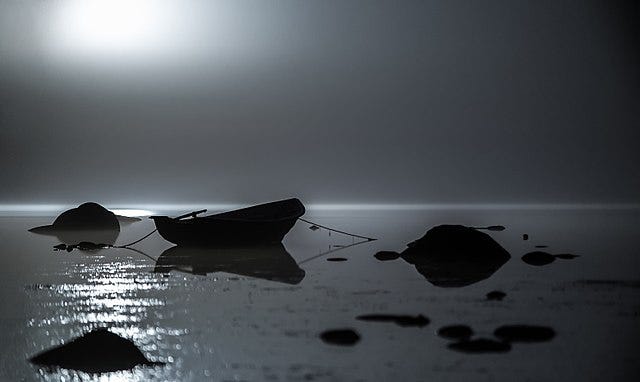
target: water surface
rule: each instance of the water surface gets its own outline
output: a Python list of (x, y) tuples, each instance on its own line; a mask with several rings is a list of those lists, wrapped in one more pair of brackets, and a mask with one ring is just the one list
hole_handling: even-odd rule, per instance
[[(194, 273), (191, 267), (163, 268), (154, 261), (173, 246), (156, 235), (134, 246), (148, 256), (124, 249), (107, 249), (96, 252), (54, 252), (51, 247), (60, 242), (54, 237), (31, 234), (26, 229), (51, 222), (52, 217), (0, 217), (1, 273), (0, 343), (5, 345), (0, 359), (0, 380), (16, 381), (76, 379), (197, 381), (202, 380), (266, 380), (270, 381), (325, 380), (522, 380), (636, 380), (640, 375), (639, 330), (640, 298), (639, 252), (640, 210), (520, 209), (356, 210), (344, 211), (311, 211), (305, 217), (320, 224), (379, 238), (375, 241), (352, 246), (354, 239), (322, 230), (312, 230), (299, 221), (283, 242), (285, 258), (279, 250), (268, 255), (288, 262), (276, 270), (253, 269), (249, 261), (216, 271), (215, 263)], [(401, 258), (382, 262), (373, 256), (381, 250), (400, 251), (434, 225), (447, 223), (481, 227), (503, 224), (506, 230), (486, 232), (511, 253), (511, 259), (486, 278), (460, 288), (436, 286)], [(168, 363), (165, 367), (143, 368), (97, 376), (66, 370), (46, 371), (28, 363), (29, 356), (99, 327), (105, 327), (135, 342), (149, 359)], [(441, 327), (458, 324), (469, 325), (477, 338), (491, 338), (498, 326), (518, 324), (552, 327), (556, 336), (548, 342), (514, 344), (509, 352), (468, 354), (450, 350), (451, 340), (436, 335)], [(423, 315), (431, 321), (426, 326), (407, 326), (355, 319), (366, 314)], [(535, 245), (546, 245), (546, 253), (581, 255), (571, 260), (558, 260), (544, 266), (530, 266), (521, 260), (522, 255), (536, 250)], [(337, 346), (323, 342), (319, 335), (325, 330), (351, 328), (361, 336), (354, 346)], [(153, 222), (148, 220), (124, 226), (115, 244), (128, 243), (153, 230)], [(487, 293), (497, 290), (507, 293), (502, 301), (486, 300)], [(343, 258), (347, 261), (326, 261), (326, 257)], [(313, 258), (332, 249), (330, 254)]]

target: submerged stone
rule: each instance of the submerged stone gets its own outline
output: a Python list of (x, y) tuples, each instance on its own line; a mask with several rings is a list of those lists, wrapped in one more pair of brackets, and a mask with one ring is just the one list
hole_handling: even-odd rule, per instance
[(382, 322), (392, 322), (400, 326), (405, 327), (414, 326), (419, 327), (423, 327), (429, 324), (430, 320), (426, 317), (420, 314), (416, 316), (404, 315), (382, 314), (370, 314), (368, 315), (363, 315), (356, 317), (359, 320), (365, 321)]
[(357, 343), (361, 339), (358, 333), (351, 329), (335, 329), (333, 330), (327, 330), (320, 334), (320, 338), (326, 343), (334, 345), (347, 346), (351, 346)]
[(552, 328), (543, 326), (521, 325), (506, 325), (498, 328), (493, 332), (495, 336), (509, 342), (536, 342), (549, 341), (555, 336), (555, 332)]
[(397, 252), (393, 251), (378, 251), (374, 256), (377, 260), (382, 261), (389, 261), (398, 259), (401, 255)]
[(521, 258), (524, 262), (530, 265), (537, 266), (541, 266), (549, 264), (555, 261), (556, 257), (548, 253), (540, 251), (535, 251), (526, 254)]
[(449, 344), (448, 348), (459, 352), (468, 353), (502, 353), (507, 352), (511, 350), (511, 345), (507, 342), (496, 341), (491, 339), (479, 338), (481, 339), (469, 340), (465, 340)]
[(409, 244), (407, 249), (401, 253), (401, 257), (412, 265), (432, 284), (441, 287), (460, 287), (469, 285), (488, 278), (507, 262), (510, 258), (510, 254), (487, 234), (470, 227), (459, 225), (441, 225), (430, 229), (423, 237)]
[(439, 336), (444, 338), (464, 340), (469, 339), (474, 333), (471, 327), (464, 325), (449, 325), (443, 327), (439, 329), (437, 333)]
[(58, 346), (43, 352), (31, 358), (30, 362), (40, 366), (57, 367), (82, 371), (90, 373), (100, 373), (131, 369), (139, 365), (162, 365), (163, 363), (149, 361), (135, 345), (132, 341), (121, 337), (105, 329), (96, 329), (63, 345)]
[(499, 291), (492, 291), (486, 294), (487, 301), (488, 300), (494, 300), (499, 301), (503, 300), (506, 296), (507, 295), (505, 292)]

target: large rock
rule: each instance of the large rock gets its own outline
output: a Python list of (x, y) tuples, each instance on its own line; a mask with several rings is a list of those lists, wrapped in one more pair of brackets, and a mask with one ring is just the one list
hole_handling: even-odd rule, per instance
[(510, 254), (488, 235), (473, 228), (460, 225), (440, 225), (431, 229), (421, 238), (408, 244), (408, 248), (401, 253), (401, 257), (412, 265), (432, 284), (441, 287), (463, 287), (488, 278), (510, 259)]
[(96, 329), (63, 345), (55, 347), (33, 357), (29, 360), (36, 365), (77, 370), (92, 373), (99, 373), (130, 369), (139, 365), (161, 365), (162, 363), (149, 361), (135, 345), (132, 341), (121, 337), (105, 329)]
[(120, 231), (120, 226), (118, 220), (115, 214), (97, 203), (89, 202), (82, 204), (76, 208), (68, 210), (59, 215), (51, 225), (37, 227), (30, 229), (31, 232), (40, 233), (53, 233), (57, 231), (72, 230), (110, 230)]

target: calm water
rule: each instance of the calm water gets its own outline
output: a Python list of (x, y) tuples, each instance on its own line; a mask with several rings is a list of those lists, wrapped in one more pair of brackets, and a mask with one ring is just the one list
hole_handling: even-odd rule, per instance
[[(174, 381), (221, 380), (236, 381), (379, 380), (637, 380), (640, 375), (640, 354), (637, 349), (640, 338), (640, 211), (636, 210), (458, 210), (311, 212), (306, 217), (319, 223), (380, 238), (376, 241), (341, 249), (332, 245), (352, 245), (352, 238), (311, 229), (300, 221), (284, 240), (285, 250), (266, 255), (259, 267), (249, 260), (216, 272), (215, 263), (196, 269), (188, 266), (172, 270), (153, 260), (173, 246), (156, 235), (134, 246), (150, 257), (123, 249), (109, 249), (94, 253), (51, 251), (58, 239), (29, 233), (26, 229), (51, 222), (52, 217), (0, 217), (1, 269), (0, 343), (4, 346), (0, 360), (0, 380), (159, 380)], [(488, 233), (513, 256), (489, 278), (461, 288), (437, 288), (403, 259), (381, 262), (372, 257), (379, 250), (400, 250), (435, 224), (454, 223), (476, 226), (504, 224), (506, 231)], [(47, 372), (29, 364), (27, 357), (98, 327), (105, 327), (134, 341), (151, 360), (167, 362), (167, 366), (99, 375), (67, 371)], [(450, 342), (435, 335), (440, 326), (459, 323), (470, 325), (480, 336), (489, 337), (498, 325), (520, 323), (553, 327), (558, 335), (547, 343), (515, 344), (510, 352), (501, 354), (463, 354), (446, 348)], [(369, 313), (424, 314), (432, 323), (422, 328), (355, 320), (356, 316)], [(534, 245), (548, 245), (547, 252), (580, 254), (574, 260), (558, 260), (544, 267), (529, 266), (520, 260), (521, 255), (534, 250)], [(325, 329), (354, 328), (363, 338), (352, 348), (326, 344), (317, 336)], [(154, 229), (151, 220), (124, 226), (116, 243), (130, 242)], [(494, 289), (508, 293), (504, 301), (487, 301), (484, 295)], [(262, 267), (270, 258), (283, 264), (264, 274)], [(330, 255), (304, 261), (330, 249), (339, 249)], [(328, 262), (327, 257), (345, 257), (348, 261)], [(529, 233), (529, 241), (522, 241), (522, 233)], [(296, 273), (296, 261), (304, 273)]]

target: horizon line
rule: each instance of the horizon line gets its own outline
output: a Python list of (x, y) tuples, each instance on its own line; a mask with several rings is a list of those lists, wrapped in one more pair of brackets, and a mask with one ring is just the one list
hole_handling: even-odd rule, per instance
[[(304, 207), (311, 211), (355, 211), (378, 210), (472, 210), (600, 210), (631, 210), (640, 209), (640, 203), (311, 203)], [(232, 203), (198, 203), (178, 204), (170, 203), (140, 204), (118, 203), (106, 203), (105, 207), (111, 210), (140, 212), (140, 216), (149, 215), (162, 211), (184, 211), (201, 209), (205, 208), (211, 211), (219, 211), (230, 210), (249, 206), (252, 204)], [(77, 206), (72, 204), (61, 204), (0, 204), (0, 216), (49, 216)]]

